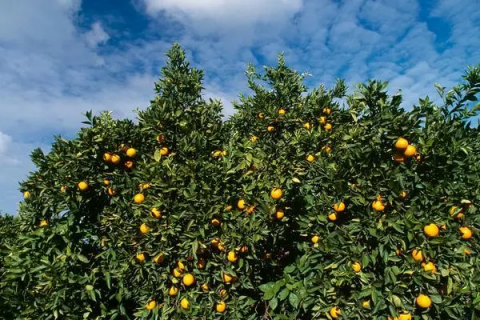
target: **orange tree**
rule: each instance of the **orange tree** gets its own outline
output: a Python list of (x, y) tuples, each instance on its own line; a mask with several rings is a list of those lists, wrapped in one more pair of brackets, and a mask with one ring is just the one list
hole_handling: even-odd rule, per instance
[[(236, 114), (223, 123), (220, 102), (201, 98), (203, 72), (190, 66), (181, 47), (174, 44), (156, 87), (156, 95), (148, 109), (138, 112), (138, 122), (112, 119), (107, 112), (97, 116), (87, 113), (87, 126), (71, 141), (57, 137), (48, 156), (36, 149), (31, 156), (38, 169), (20, 186), (26, 200), (21, 204), (18, 241), (9, 248), (1, 283), (1, 293), (17, 319), (331, 319), (474, 319), (479, 316), (478, 231), (480, 221), (476, 205), (480, 199), (480, 143), (478, 127), (469, 124), (478, 114), (478, 105), (473, 105), (480, 89), (480, 67), (469, 69), (462, 84), (449, 91), (437, 86), (443, 102), (439, 107), (426, 98), (409, 112), (401, 108), (401, 95), (388, 96), (385, 82), (373, 81), (358, 86), (350, 96), (341, 80), (330, 91), (322, 86), (308, 93), (302, 75), (289, 68), (280, 56), (278, 65), (260, 73), (250, 66), (247, 71), (248, 84), (253, 94), (235, 103)], [(339, 107), (342, 98), (348, 107)]]

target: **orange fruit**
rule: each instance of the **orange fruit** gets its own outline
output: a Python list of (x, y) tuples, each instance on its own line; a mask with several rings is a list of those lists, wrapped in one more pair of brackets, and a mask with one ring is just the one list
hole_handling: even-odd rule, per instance
[(315, 159), (316, 158), (312, 155), (308, 155), (306, 159), (308, 162), (313, 162)]
[(103, 156), (103, 160), (108, 163), (110, 163), (112, 160), (112, 154), (110, 153), (104, 153)]
[(131, 158), (132, 158), (136, 157), (137, 153), (137, 150), (133, 148), (129, 148), (128, 150), (127, 148), (126, 155)]
[(331, 221), (335, 221), (337, 220), (337, 216), (336, 213), (332, 213), (328, 215), (328, 219)]
[(109, 187), (107, 191), (108, 195), (110, 196), (114, 196), (116, 194), (115, 190), (111, 187)]
[(398, 318), (398, 320), (411, 320), (412, 318), (411, 314), (405, 311), (403, 312), (405, 313), (400, 314)]
[(227, 290), (222, 288), (219, 292), (218, 295), (220, 298), (225, 297), (229, 296), (228, 295), (228, 294)]
[(185, 270), (185, 266), (181, 260), (180, 259), (177, 263), (178, 268), (180, 271), (184, 271)]
[(331, 151), (331, 147), (329, 146), (323, 146), (321, 149), (321, 151), (325, 151), (328, 155)]
[(177, 268), (176, 268), (172, 271), (172, 275), (176, 278), (180, 278), (182, 274), (181, 270), (180, 270)]
[(307, 123), (304, 123), (303, 127), (308, 130), (312, 129), (311, 128), (311, 126), (309, 122), (305, 122)]
[(405, 150), (408, 146), (409, 144), (407, 140), (403, 138), (399, 138), (396, 142), (395, 144), (395, 148), (399, 150)]
[(154, 260), (155, 263), (160, 264), (164, 262), (165, 256), (163, 253), (161, 253), (155, 257)]
[(343, 212), (345, 209), (345, 204), (343, 202), (339, 202), (333, 205), (335, 206), (333, 206), (334, 210), (338, 213), (339, 212)]
[(425, 272), (430, 272), (434, 274), (436, 273), (436, 267), (434, 263), (430, 262), (422, 264), (422, 266)]
[(104, 185), (107, 186), (111, 185), (110, 184), (110, 181), (107, 179), (104, 180)]
[(203, 291), (209, 291), (209, 289), (210, 289), (208, 284), (207, 283), (203, 283), (201, 287)]
[(430, 300), (429, 296), (422, 294), (420, 294), (416, 299), (416, 304), (421, 308), (426, 309), (430, 307), (432, 303), (431, 298)]
[(64, 185), (63, 187), (62, 185), (60, 189), (62, 193), (66, 192), (67, 188), (67, 186)]
[(219, 249), (217, 250), (224, 251), (226, 249), (223, 242), (220, 242), (217, 247)]
[(432, 223), (427, 225), (424, 228), (424, 232), (426, 236), (431, 238), (436, 237), (439, 235), (439, 230), (438, 226)]
[(279, 109), (278, 112), (279, 115), (285, 115), (286, 111), (285, 109)]
[(283, 194), (282, 189), (278, 188), (273, 188), (270, 193), (271, 197), (275, 200), (277, 200), (281, 199)]
[(339, 317), (339, 314), (340, 316), (342, 312), (341, 311), (338, 307), (332, 307), (329, 312), (331, 317), (335, 319)]
[(24, 199), (26, 199), (30, 198), (31, 194), (29, 191), (25, 191), (23, 194)]
[(331, 114), (331, 109), (329, 108), (324, 108), (323, 111), (324, 114), (329, 115)]
[(228, 252), (227, 258), (230, 262), (234, 263), (237, 262), (238, 258), (238, 255), (233, 251), (229, 251), (231, 252)]
[(169, 153), (169, 149), (166, 147), (162, 147), (160, 150), (160, 152), (161, 156), (165, 156)]
[(243, 253), (247, 253), (248, 251), (248, 247), (245, 245), (244, 245), (240, 248), (240, 252)]
[(140, 229), (139, 227), (141, 233), (143, 234), (147, 234), (149, 230), (149, 228), (144, 222), (142, 225), (141, 223)]
[(188, 273), (184, 275), (182, 281), (184, 285), (188, 287), (194, 284), (195, 282), (195, 278), (192, 274)]
[(386, 208), (385, 207), (381, 200), (376, 200), (372, 202), (372, 208), (376, 211), (382, 211)]
[(320, 124), (324, 125), (325, 123), (326, 125), (326, 117), (325, 116), (321, 116), (319, 119)]
[(332, 129), (332, 125), (330, 123), (326, 123), (324, 126), (325, 131), (330, 132)]
[(264, 119), (265, 118), (264, 113), (260, 112), (258, 115), (259, 120), (260, 119)]
[(465, 248), (464, 247), (464, 251), (463, 251), (465, 255), (471, 255), (471, 251), (469, 249)]
[(142, 204), (144, 202), (145, 198), (146, 197), (142, 194), (136, 194), (134, 197), (134, 202), (137, 204)]
[(255, 142), (258, 140), (258, 137), (254, 135), (250, 138), (250, 142), (254, 143)]
[(216, 311), (220, 313), (223, 313), (226, 309), (226, 303), (223, 301), (221, 301), (216, 303)]
[(240, 199), (237, 203), (237, 208), (241, 210), (245, 209), (246, 205), (245, 201), (244, 199)]
[(319, 242), (320, 238), (318, 235), (314, 235), (311, 239), (312, 243), (316, 244), (317, 243)]
[(156, 139), (157, 139), (157, 142), (162, 143), (164, 140), (164, 136), (163, 134), (159, 134)]
[(181, 308), (185, 310), (188, 310), (190, 305), (189, 301), (185, 298), (183, 298), (180, 303)]
[(151, 310), (155, 308), (156, 306), (156, 301), (152, 300), (153, 301), (149, 301), (146, 306), (147, 310)]
[(119, 155), (115, 154), (114, 153), (111, 157), (111, 162), (116, 165), (117, 164), (119, 164), (121, 160), (121, 157)]
[(412, 252), (412, 256), (414, 260), (420, 262), (424, 260), (424, 258), (422, 250), (420, 250), (414, 249)]
[(352, 264), (352, 268), (355, 273), (359, 273), (361, 270), (361, 264), (358, 262), (353, 262)]
[(409, 157), (410, 157), (414, 156), (417, 152), (415, 147), (411, 145), (408, 145), (405, 150), (404, 152), (404, 156)]
[(153, 218), (157, 218), (157, 219), (161, 218), (162, 214), (160, 210), (157, 208), (152, 208), (150, 212), (150, 214)]
[(268, 126), (267, 129), (268, 132), (272, 132), (275, 131), (275, 127), (273, 126)]
[(83, 181), (82, 181), (78, 183), (78, 187), (80, 191), (84, 191), (88, 190), (88, 186), (89, 187), (87, 182)]
[(134, 162), (129, 160), (125, 162), (124, 165), (127, 169), (132, 169), (134, 165)]
[(367, 300), (362, 302), (362, 307), (365, 308), (370, 308), (370, 300)]
[(196, 266), (199, 269), (204, 269), (205, 267), (205, 265), (206, 263), (204, 258), (201, 258), (197, 261)]
[(246, 210), (247, 214), (252, 214), (254, 212), (255, 206), (251, 206)]
[(282, 209), (278, 209), (276, 212), (276, 215), (275, 215), (278, 220), (279, 220), (283, 219), (284, 215), (284, 211)]
[(466, 227), (460, 227), (459, 229), (462, 234), (462, 239), (467, 240), (471, 238), (472, 236), (472, 230), (470, 228)]
[(231, 283), (233, 280), (234, 279), (233, 276), (229, 275), (230, 274), (223, 273), (223, 281), (226, 283)]
[(41, 220), (39, 226), (42, 227), (47, 227), (48, 225), (48, 221), (46, 220)]
[(145, 259), (145, 254), (143, 253), (138, 253), (136, 254), (136, 258), (139, 262), (143, 262)]
[(211, 220), (211, 224), (215, 227), (221, 226), (220, 225), (221, 223), (219, 219), (218, 219), (215, 218)]
[(178, 288), (174, 286), (171, 286), (168, 291), (168, 293), (170, 296), (174, 296), (178, 294)]
[(400, 192), (399, 196), (401, 199), (405, 199), (407, 196), (407, 192), (405, 191), (401, 191), (403, 192)]
[(228, 205), (225, 209), (225, 211), (229, 212), (233, 209), (232, 205)]

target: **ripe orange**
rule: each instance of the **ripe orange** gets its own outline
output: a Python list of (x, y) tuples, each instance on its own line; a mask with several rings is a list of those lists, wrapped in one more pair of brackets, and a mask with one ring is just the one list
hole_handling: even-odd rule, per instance
[(325, 123), (326, 125), (326, 117), (325, 116), (321, 116), (319, 119), (320, 124), (324, 125)]
[(128, 150), (127, 148), (126, 155), (131, 158), (132, 158), (136, 157), (137, 153), (137, 150), (133, 148), (129, 148)]
[(25, 191), (23, 194), (24, 199), (26, 199), (30, 198), (31, 194), (29, 191)]
[(225, 299), (228, 295), (228, 293), (226, 289), (222, 288), (219, 292), (218, 295), (220, 298), (224, 297)]
[(246, 210), (247, 214), (252, 214), (254, 212), (255, 208), (255, 206), (251, 206)]
[(42, 227), (47, 227), (48, 225), (48, 221), (46, 220), (41, 220), (39, 226)]
[(88, 188), (89, 187), (87, 182), (83, 181), (82, 181), (78, 183), (78, 187), (80, 191), (86, 191)]
[(237, 203), (237, 208), (241, 210), (245, 209), (246, 205), (245, 201), (244, 199), (240, 199)]
[(136, 194), (134, 197), (134, 202), (137, 204), (142, 204), (144, 202), (145, 198), (146, 197), (142, 194)]
[(362, 302), (362, 307), (365, 308), (370, 308), (370, 300), (367, 300)]
[(420, 250), (414, 249), (412, 252), (412, 256), (414, 260), (420, 262), (424, 260), (424, 258), (422, 250)]
[(283, 194), (282, 189), (278, 188), (273, 188), (270, 193), (271, 197), (275, 200), (277, 200), (281, 199)]
[(352, 264), (352, 268), (355, 273), (359, 273), (361, 270), (361, 264), (358, 262), (353, 262)]
[(223, 242), (218, 243), (218, 247), (217, 245), (218, 250), (222, 251), (226, 251), (224, 250), (226, 249)]
[(107, 191), (108, 195), (110, 196), (114, 196), (116, 194), (115, 190), (111, 187), (109, 187)]
[(181, 308), (185, 310), (188, 310), (190, 305), (189, 301), (185, 298), (183, 298), (180, 303)]
[(323, 111), (324, 114), (329, 115), (331, 114), (331, 109), (329, 108), (324, 108)]
[(195, 278), (192, 274), (188, 273), (184, 275), (182, 281), (184, 285), (188, 287), (194, 284), (195, 282)]
[(401, 199), (405, 199), (407, 196), (407, 192), (405, 191), (401, 191), (403, 192), (400, 192), (399, 196)]
[(124, 164), (127, 169), (132, 169), (134, 165), (134, 162), (129, 160), (124, 163)]
[(372, 203), (372, 207), (374, 210), (380, 212), (378, 211), (382, 211), (386, 208), (385, 207), (381, 200), (374, 200)]
[(331, 151), (331, 147), (329, 146), (323, 146), (321, 149), (321, 151), (325, 151), (328, 155)]
[(404, 156), (409, 157), (410, 157), (414, 156), (417, 152), (415, 147), (411, 145), (408, 145), (404, 152)]
[(265, 118), (264, 113), (260, 112), (258, 115), (259, 120), (260, 119), (264, 119)]
[(172, 275), (176, 278), (180, 278), (182, 274), (181, 270), (180, 270), (177, 268), (176, 268), (172, 271)]
[(460, 227), (459, 229), (462, 234), (462, 239), (467, 240), (471, 238), (472, 236), (472, 230), (470, 228), (466, 227)]
[(308, 130), (312, 129), (311, 128), (311, 126), (309, 122), (305, 122), (307, 123), (304, 123), (303, 127)]
[(223, 313), (225, 311), (226, 307), (226, 303), (223, 301), (219, 301), (221, 302), (217, 302), (216, 307), (216, 311), (220, 313)]
[(306, 159), (308, 162), (313, 162), (315, 159), (316, 158), (312, 155), (308, 155)]
[(400, 163), (404, 163), (406, 160), (405, 156), (404, 155), (399, 153), (395, 153), (393, 156), (393, 160), (396, 162)]
[(399, 315), (398, 320), (411, 320), (412, 318), (411, 314), (408, 312), (404, 311), (403, 313)]
[(434, 274), (436, 273), (436, 267), (434, 263), (433, 262), (429, 262), (427, 263), (423, 263), (422, 266), (425, 272), (430, 272)]
[(325, 131), (330, 132), (332, 129), (332, 125), (330, 123), (326, 123), (324, 126)]
[(317, 244), (320, 239), (321, 238), (317, 235), (314, 235), (311, 239), (312, 243)]
[(164, 262), (165, 256), (163, 253), (161, 253), (155, 257), (154, 260), (155, 263), (160, 264)]
[(149, 227), (144, 223), (142, 224), (141, 224), (140, 228), (140, 232), (143, 234), (147, 234), (149, 230)]
[(111, 185), (110, 184), (110, 181), (107, 179), (104, 180), (104, 185), (107, 186)]
[(166, 147), (162, 147), (160, 150), (161, 157), (162, 156), (164, 156), (168, 154), (169, 153), (169, 149)]
[(284, 211), (282, 209), (278, 209), (276, 212), (276, 215), (275, 215), (278, 220), (279, 220), (283, 219), (284, 215)]
[(278, 112), (279, 115), (285, 115), (286, 111), (285, 109), (279, 109)]
[(267, 131), (270, 132), (271, 132), (275, 131), (275, 127), (270, 125), (270, 126), (267, 127)]
[(233, 280), (234, 279), (233, 276), (229, 275), (230, 274), (223, 273), (223, 281), (226, 283), (231, 283)]
[(168, 293), (170, 296), (174, 296), (178, 294), (178, 288), (174, 286), (171, 286), (168, 291)]
[(430, 307), (432, 303), (431, 298), (430, 300), (429, 296), (422, 294), (420, 294), (416, 299), (416, 304), (421, 308), (426, 309)]
[(331, 317), (335, 319), (339, 317), (339, 315), (341, 315), (342, 314), (341, 310), (337, 307), (332, 307), (329, 312)]
[(219, 219), (215, 218), (211, 220), (211, 224), (215, 227), (221, 226), (220, 225), (221, 223)]
[(234, 263), (237, 262), (238, 258), (238, 255), (233, 251), (229, 251), (231, 252), (228, 252), (227, 258), (230, 262)]
[(111, 162), (116, 165), (120, 163), (121, 159), (121, 157), (119, 155), (115, 154), (114, 153), (111, 157)]
[(332, 213), (328, 215), (328, 219), (331, 221), (335, 221), (337, 220), (337, 216), (336, 213)]
[(240, 248), (240, 252), (243, 253), (247, 253), (248, 251), (248, 247), (245, 245), (244, 245)]
[(209, 291), (209, 289), (210, 289), (208, 284), (207, 283), (203, 283), (201, 287), (203, 291)]
[(185, 266), (181, 260), (180, 259), (177, 263), (178, 269), (183, 272), (185, 270)]
[(401, 137), (401, 138), (398, 139), (395, 144), (395, 148), (399, 150), (405, 150), (408, 146), (409, 144), (407, 140)]
[(250, 138), (250, 142), (254, 143), (255, 142), (258, 140), (258, 137), (254, 135)]
[(471, 255), (471, 251), (469, 249), (465, 248), (464, 247), (464, 251), (463, 251), (465, 255)]
[(225, 209), (225, 211), (229, 212), (233, 209), (232, 205), (228, 205)]
[(110, 163), (112, 160), (112, 154), (110, 153), (104, 153), (103, 156), (103, 160), (108, 163)]
[(66, 192), (67, 188), (68, 187), (64, 185), (63, 186), (62, 185), (60, 189), (62, 193)]
[(149, 301), (146, 306), (147, 310), (151, 310), (155, 308), (156, 306), (156, 301), (152, 300), (153, 301)]
[(334, 210), (338, 213), (339, 212), (343, 212), (345, 209), (345, 204), (343, 202), (339, 202), (333, 205), (335, 206), (333, 206)]
[(159, 134), (157, 137), (157, 142), (162, 143), (164, 140), (164, 135), (163, 134)]
[(427, 225), (424, 228), (424, 232), (426, 236), (431, 238), (436, 237), (439, 235), (439, 230), (438, 226), (432, 223)]
[(157, 208), (152, 208), (150, 214), (153, 218), (157, 218), (157, 219), (161, 218), (162, 214), (160, 210)]
[(145, 259), (145, 254), (140, 252), (141, 253), (137, 253), (136, 255), (136, 259), (140, 262), (143, 262)]

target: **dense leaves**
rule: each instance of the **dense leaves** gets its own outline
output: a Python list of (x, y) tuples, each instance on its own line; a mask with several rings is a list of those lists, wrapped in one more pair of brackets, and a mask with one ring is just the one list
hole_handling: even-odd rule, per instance
[(1, 295), (13, 313), (8, 318), (35, 319), (329, 319), (337, 317), (347, 319), (474, 319), (480, 315), (478, 242), (480, 187), (480, 148), (479, 129), (471, 124), (480, 109), (476, 102), (480, 88), (480, 67), (468, 69), (463, 83), (449, 91), (436, 85), (444, 104), (437, 106), (426, 97), (408, 112), (401, 107), (401, 95), (388, 95), (386, 82), (374, 81), (359, 85), (350, 96), (342, 80), (329, 90), (322, 86), (309, 92), (303, 82), (305, 76), (289, 68), (281, 56), (277, 65), (258, 72), (250, 65), (246, 75), (252, 94), (235, 102), (236, 114), (223, 123), (220, 102), (201, 98), (203, 72), (190, 66), (182, 49), (175, 44), (170, 51), (150, 107), (138, 113), (138, 122), (112, 119), (108, 112), (97, 116), (87, 113), (86, 127), (72, 141), (57, 137), (48, 155), (36, 149), (31, 156), (38, 169), (20, 186), (25, 198), (19, 211), (18, 238), (2, 253), (6, 269), (2, 270)]

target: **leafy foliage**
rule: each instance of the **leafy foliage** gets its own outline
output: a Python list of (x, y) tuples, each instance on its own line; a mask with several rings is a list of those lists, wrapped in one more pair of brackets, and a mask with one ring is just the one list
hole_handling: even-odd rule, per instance
[[(19, 235), (6, 257), (0, 292), (19, 319), (331, 319), (337, 317), (348, 319), (407, 319), (407, 313), (416, 319), (476, 319), (480, 308), (478, 244), (480, 185), (479, 129), (470, 125), (480, 109), (476, 101), (480, 87), (480, 67), (468, 69), (462, 84), (445, 93), (446, 89), (437, 84), (444, 105), (438, 106), (425, 97), (410, 112), (401, 108), (401, 95), (388, 95), (386, 82), (374, 81), (359, 85), (351, 95), (346, 95), (346, 86), (340, 79), (330, 91), (323, 86), (308, 92), (303, 82), (305, 75), (290, 69), (280, 55), (278, 65), (259, 73), (250, 65), (246, 76), (253, 95), (243, 97), (235, 104), (236, 114), (223, 123), (220, 101), (205, 101), (201, 96), (203, 72), (190, 66), (181, 47), (174, 44), (156, 87), (156, 95), (148, 109), (138, 112), (138, 122), (112, 119), (108, 112), (97, 116), (87, 113), (86, 126), (73, 141), (57, 137), (48, 155), (36, 149), (31, 156), (38, 169), (21, 185), (21, 192), (28, 192), (20, 208)], [(422, 293), (434, 302), (430, 308), (417, 308), (415, 300)], [(395, 145), (402, 136), (411, 147), (400, 151)], [(471, 239), (462, 239), (461, 226), (473, 231)], [(412, 256), (414, 250), (422, 250), (423, 264)], [(342, 109), (341, 98), (349, 106)]]

